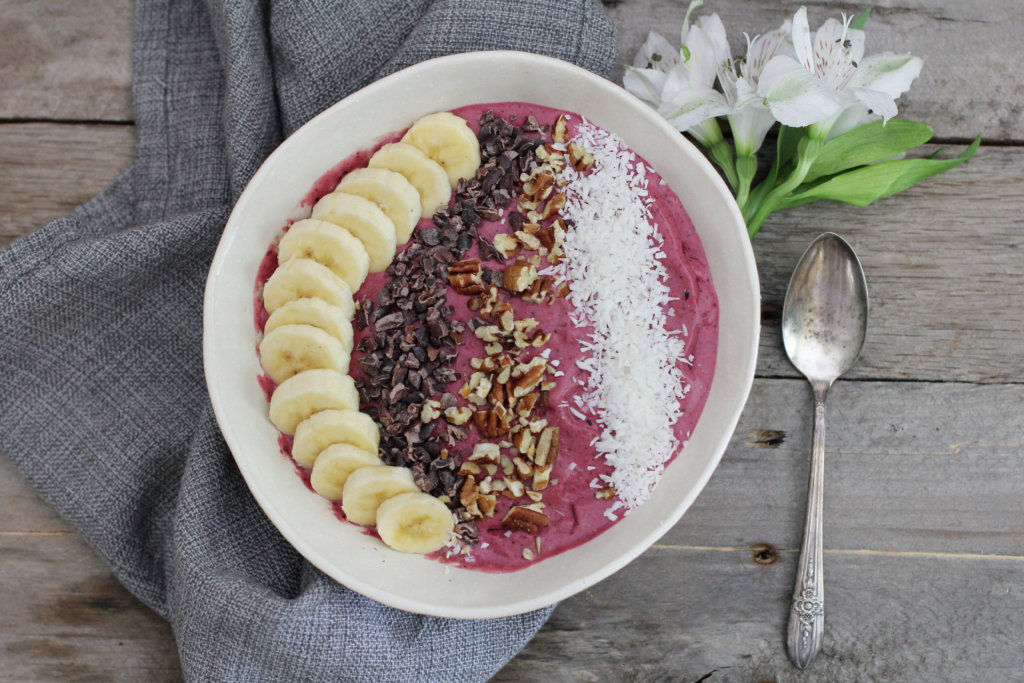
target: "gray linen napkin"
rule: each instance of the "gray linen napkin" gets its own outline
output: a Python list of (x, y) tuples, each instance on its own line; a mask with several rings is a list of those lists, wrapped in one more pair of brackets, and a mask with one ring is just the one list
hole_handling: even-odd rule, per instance
[(128, 588), (173, 624), (185, 674), (192, 680), (483, 680), (494, 673), (523, 646), (550, 614), (550, 610), (484, 623), (421, 617), (387, 608), (338, 585), (304, 561), (266, 519), (249, 494), (215, 424), (204, 385), (200, 345), (202, 297), (208, 267), (232, 203), (268, 153), (291, 131), (338, 99), (388, 73), (430, 57), (474, 49), (511, 48), (543, 52), (606, 74), (614, 58), (614, 29), (595, 0), (450, 0), (271, 2), (137, 0), (134, 55), (134, 100), (138, 135), (137, 160), (99, 197), (0, 252), (0, 446), (34, 487), (98, 551)]

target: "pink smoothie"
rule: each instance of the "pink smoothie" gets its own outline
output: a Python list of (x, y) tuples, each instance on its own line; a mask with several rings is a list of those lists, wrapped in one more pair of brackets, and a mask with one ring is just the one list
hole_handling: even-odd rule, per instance
[[(494, 516), (477, 521), (480, 542), (469, 555), (448, 556), (445, 551), (436, 554), (439, 559), (479, 570), (503, 572), (516, 570), (584, 543), (622, 519), (622, 509), (612, 516), (605, 515), (616, 499), (597, 499), (592, 483), (599, 475), (610, 473), (611, 467), (597, 457), (590, 443), (602, 430), (590, 414), (583, 421), (561, 406), (574, 404), (572, 398), (579, 388), (574, 379), (586, 380), (575, 361), (582, 356), (579, 343), (591, 330), (576, 327), (569, 321), (570, 305), (566, 299), (555, 299), (543, 304), (533, 304), (503, 292), (502, 300), (512, 304), (516, 319), (535, 318), (542, 330), (553, 335), (545, 347), (564, 375), (553, 379), (558, 385), (549, 393), (547, 407), (535, 409), (533, 419), (543, 418), (561, 430), (560, 449), (548, 486), (543, 492), (544, 512), (551, 521), (536, 534), (506, 530), (500, 522), (511, 505), (530, 503), (529, 499), (512, 500), (501, 495)], [(657, 173), (648, 170), (648, 189), (653, 199), (652, 217), (664, 240), (665, 263), (671, 295), (677, 298), (668, 314), (668, 328), (684, 331), (686, 353), (679, 366), (690, 388), (683, 402), (684, 412), (673, 428), (676, 438), (684, 445), (696, 424), (707, 397), (715, 367), (718, 329), (718, 303), (702, 245), (682, 204)], [(489, 110), (519, 126), (530, 114), (549, 127), (563, 111), (518, 102), (466, 106), (455, 110), (477, 132), (479, 118)], [(302, 204), (309, 205), (332, 190), (347, 171), (363, 166), (372, 150), (399, 137), (399, 133), (382, 137), (374, 147), (344, 160), (321, 178)], [(454, 366), (460, 377), (446, 389), (455, 394), (472, 372), (471, 359), (485, 357), (483, 342), (467, 331)], [(373, 300), (390, 277), (384, 273), (372, 274), (356, 294), (357, 301)], [(476, 315), (467, 305), (470, 298), (448, 288), (448, 302), (456, 308), (454, 317), (466, 323)], [(484, 222), (478, 233), (487, 239), (511, 229), (502, 221)], [(271, 249), (260, 271), (257, 292), (276, 267), (276, 256)], [(469, 455), (480, 436), (472, 427), (468, 439), (454, 449), (461, 458)], [(260, 331), (267, 317), (257, 294), (255, 323)], [(360, 352), (353, 352), (350, 373), (358, 379)], [(356, 330), (355, 346), (372, 330)], [(475, 244), (463, 258), (480, 257)], [(532, 561), (523, 557), (524, 547), (536, 555)], [(571, 115), (570, 134), (581, 117)], [(282, 451), (290, 456), (289, 443), (281, 441)], [(523, 353), (525, 359), (542, 350), (531, 349)], [(424, 217), (418, 227), (429, 227), (432, 221)], [(496, 262), (484, 262), (485, 267), (500, 269)], [(535, 542), (541, 538), (540, 553)], [(338, 504), (335, 512), (343, 518)]]

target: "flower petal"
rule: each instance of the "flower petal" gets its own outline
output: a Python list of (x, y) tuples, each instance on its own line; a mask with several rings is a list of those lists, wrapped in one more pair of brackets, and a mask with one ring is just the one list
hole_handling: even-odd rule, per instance
[(848, 107), (842, 110), (826, 137), (826, 141), (860, 126), (880, 118), (877, 114), (873, 114), (869, 112), (868, 108), (859, 103)]
[(674, 47), (662, 36), (654, 32), (650, 32), (645, 42), (635, 56), (632, 66), (639, 69), (656, 69), (665, 73), (680, 61), (680, 50)]
[(807, 16), (806, 7), (801, 7), (795, 14), (792, 21), (792, 41), (795, 53), (796, 60), (802, 64), (809, 71), (814, 72), (814, 55), (812, 41)]
[(776, 119), (784, 125), (792, 127), (803, 127), (826, 119), (838, 113), (840, 106), (835, 94), (825, 89), (815, 75), (806, 69), (797, 61), (787, 56), (777, 55), (766, 66), (760, 77), (757, 90)]
[(690, 54), (685, 61), (690, 74), (690, 79), (701, 86), (709, 88), (713, 86), (717, 75), (720, 62), (716, 57), (716, 49), (712, 40), (701, 25), (696, 25), (690, 28), (686, 44)]
[(762, 145), (767, 133), (775, 122), (775, 120), (770, 111), (757, 103), (741, 108), (728, 115), (730, 125), (736, 150), (738, 156), (747, 156), (756, 152)]
[[(717, 91), (707, 87), (689, 87), (682, 89), (669, 90), (670, 85), (666, 85), (666, 96), (658, 110), (677, 130), (684, 131), (695, 126), (708, 119), (728, 113), (730, 109), (723, 95)], [(671, 93), (672, 97), (667, 96)]]
[[(846, 25), (830, 17), (817, 31), (813, 44), (815, 69), (818, 77), (834, 90), (842, 90), (855, 71), (855, 60), (852, 55), (853, 45)], [(863, 32), (861, 32), (859, 44), (861, 55), (863, 51)]]
[(862, 61), (848, 84), (852, 87), (867, 88), (885, 93), (895, 99), (908, 90), (913, 81), (920, 73), (923, 63), (921, 59), (908, 54), (896, 54), (888, 52), (869, 56)]
[(743, 75), (749, 80), (756, 83), (765, 65), (784, 47), (790, 47), (786, 40), (790, 35), (792, 28), (791, 22), (787, 20), (776, 30), (768, 34), (756, 36), (748, 46)]
[(847, 89), (856, 99), (874, 113), (881, 115), (884, 121), (887, 121), (898, 113), (894, 98), (883, 92), (866, 88), (852, 87)]
[(629, 92), (640, 99), (656, 107), (661, 104), (663, 91), (667, 78), (666, 74), (656, 69), (647, 69), (627, 68), (623, 76), (623, 87)]
[(716, 65), (731, 59), (731, 51), (728, 43), (724, 26), (720, 18), (716, 13), (710, 15), (701, 17), (698, 21), (698, 26), (701, 28), (713, 47), (714, 57)]

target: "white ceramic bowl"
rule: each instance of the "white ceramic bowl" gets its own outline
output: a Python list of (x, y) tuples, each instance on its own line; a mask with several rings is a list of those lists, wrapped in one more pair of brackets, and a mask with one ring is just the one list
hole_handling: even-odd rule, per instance
[[(759, 288), (754, 259), (742, 218), (726, 186), (703, 155), (653, 111), (615, 84), (562, 61), (519, 52), (481, 52), (430, 60), (389, 76), (340, 101), (295, 132), (266, 160), (240, 197), (228, 221), (209, 273), (204, 309), (204, 364), (209, 393), (220, 428), (254, 497), (285, 538), (314, 565), (349, 588), (388, 605), (410, 611), (447, 617), (478, 618), (511, 615), (546, 606), (595, 584), (636, 558), (677, 522), (711, 477), (735, 428), (753, 379), (759, 331)], [(684, 452), (668, 468), (650, 500), (605, 533), (583, 545), (514, 573), (492, 574), (451, 567), (422, 557), (393, 552), (355, 527), (338, 521), (325, 501), (308, 490), (278, 449), (277, 433), (267, 419), (267, 405), (256, 379), (259, 374), (253, 318), (254, 283), (261, 258), (288, 218), (303, 216), (298, 204), (319, 177), (338, 162), (387, 133), (403, 129), (421, 115), (470, 103), (524, 101), (577, 112), (618, 135), (661, 174), (683, 202), (703, 242), (720, 302), (720, 323), (717, 366), (706, 406)]]

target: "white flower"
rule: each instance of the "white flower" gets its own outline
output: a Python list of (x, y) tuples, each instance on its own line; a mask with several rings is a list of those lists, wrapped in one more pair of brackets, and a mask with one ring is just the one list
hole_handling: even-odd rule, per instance
[(778, 30), (766, 35), (747, 40), (747, 53), (745, 59), (729, 60), (719, 65), (719, 81), (730, 108), (728, 116), (738, 156), (748, 156), (754, 154), (761, 146), (768, 131), (776, 121), (765, 102), (758, 96), (757, 87), (764, 67), (780, 50), (785, 52), (789, 47), (786, 40), (790, 32), (790, 22), (786, 21)]
[[(923, 61), (908, 54), (883, 53), (864, 58), (865, 35), (863, 30), (849, 28), (850, 19), (844, 17), (843, 23), (830, 18), (818, 29), (812, 40), (805, 7), (801, 7), (795, 14), (792, 23), (792, 40), (795, 59), (785, 56), (776, 56), (765, 68), (758, 91), (766, 100), (778, 120), (788, 126), (802, 126), (820, 123), (828, 130), (843, 113), (844, 127), (864, 122), (868, 109), (886, 120), (897, 114), (895, 99), (905, 92), (920, 72)], [(785, 105), (772, 107), (770, 94), (788, 90), (804, 92), (807, 96), (801, 107)], [(845, 111), (856, 108), (847, 116)]]
[(729, 113), (729, 106), (724, 95), (714, 88), (720, 63), (729, 59), (724, 27), (717, 15), (704, 16), (692, 27), (689, 22), (690, 14), (703, 0), (696, 0), (690, 4), (682, 29), (680, 50), (669, 52), (670, 46), (666, 39), (652, 32), (623, 78), (623, 85), (631, 93), (650, 104), (680, 131), (688, 131), (705, 145), (720, 135), (716, 127), (712, 131), (708, 126), (709, 119)]

